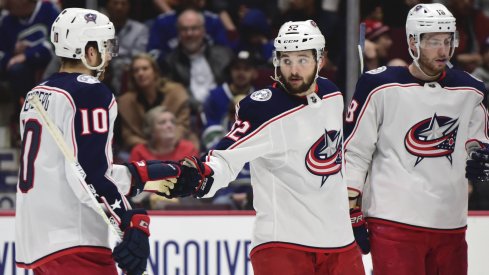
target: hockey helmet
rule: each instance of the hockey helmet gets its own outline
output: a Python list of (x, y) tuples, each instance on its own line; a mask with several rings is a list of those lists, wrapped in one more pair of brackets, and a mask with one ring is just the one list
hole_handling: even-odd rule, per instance
[(452, 33), (453, 35), (450, 56), (452, 56), (455, 48), (458, 47), (458, 34), (456, 30), (456, 19), (448, 9), (443, 5), (438, 3), (432, 4), (419, 4), (415, 6), (409, 11), (406, 22), (406, 34), (408, 46), (410, 42), (410, 37), (413, 37), (418, 54), (415, 58), (413, 51), (409, 50), (411, 56), (416, 60), (419, 58), (419, 50), (421, 38), (421, 34), (428, 33)]
[[(109, 53), (112, 56), (116, 56), (118, 51), (118, 45), (115, 36), (115, 29), (113, 24), (106, 15), (94, 10), (78, 8), (67, 8), (61, 12), (54, 22), (51, 29), (51, 41), (55, 48), (55, 52), (57, 56), (75, 59), (81, 59), (88, 68), (95, 70), (104, 65), (105, 61), (105, 53)], [(99, 66), (95, 67), (88, 66), (85, 59), (85, 45), (92, 40), (97, 43), (98, 49), (101, 54), (103, 61)]]
[(278, 65), (278, 60), (275, 52), (295, 51), (299, 51), (311, 49), (316, 50), (316, 56), (318, 61), (325, 47), (325, 39), (317, 25), (313, 20), (308, 20), (306, 21), (291, 21), (287, 22), (282, 25), (274, 42), (275, 49), (273, 62)]

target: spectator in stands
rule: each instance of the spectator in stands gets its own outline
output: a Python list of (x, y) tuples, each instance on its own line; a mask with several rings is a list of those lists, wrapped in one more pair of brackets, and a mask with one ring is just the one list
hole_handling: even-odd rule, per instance
[(189, 90), (194, 106), (198, 106), (204, 102), (210, 90), (214, 88), (225, 80), (225, 69), (232, 60), (233, 54), (230, 48), (223, 46), (210, 44), (206, 37), (205, 18), (203, 14), (196, 10), (191, 9), (183, 11), (179, 16), (177, 25), (178, 31), (178, 47), (166, 57), (166, 62), (168, 70), (168, 76), (172, 79), (183, 84)]
[(265, 14), (261, 10), (255, 9), (247, 9), (239, 23), (239, 32), (240, 36), (235, 44), (234, 49), (236, 53), (243, 51), (248, 51), (256, 61), (258, 66), (264, 66), (268, 64), (271, 65), (272, 59), (272, 54), (274, 49), (273, 45), (273, 41), (270, 37), (271, 33), (271, 27)]
[(175, 115), (177, 124), (177, 133), (178, 138), (184, 138), (192, 140), (198, 149), (198, 138), (193, 134), (189, 128), (190, 123), (189, 118), (190, 110), (188, 104), (188, 94), (183, 86), (168, 79), (160, 77), (160, 73), (157, 64), (151, 56), (143, 53), (135, 56), (132, 61), (130, 68), (130, 85), (132, 89), (122, 95), (118, 98), (119, 112), (121, 123), (122, 138), (126, 149), (131, 150), (136, 144), (143, 143), (147, 143), (147, 139), (143, 132), (143, 128), (144, 114), (150, 109), (156, 106), (164, 106)]
[(113, 58), (109, 68), (110, 76), (108, 79), (116, 95), (121, 92), (125, 82), (132, 57), (139, 53), (145, 52), (149, 36), (149, 31), (145, 25), (129, 18), (130, 2), (129, 0), (107, 0), (106, 7), (107, 12), (110, 19), (114, 24), (119, 44), (119, 51), (118, 56)]
[[(451, 10), (457, 21), (457, 29), (459, 37), (459, 45), (452, 60), (457, 67), (470, 73), (474, 71), (476, 67), (480, 66), (482, 62), (482, 58), (479, 52), (480, 48), (476, 25), (476, 18), (479, 12), (473, 8), (473, 0), (448, 0), (448, 4), (447, 7)], [(486, 30), (489, 23), (489, 19), (487, 19), (478, 23), (482, 24)], [(487, 36), (486, 34), (481, 40)]]
[[(230, 74), (229, 80), (211, 91), (203, 106), (203, 113), (205, 125), (202, 137), (202, 146), (209, 150), (213, 148), (221, 138), (230, 131), (235, 119), (235, 107), (241, 99), (255, 91), (255, 88), (252, 83), (257, 78), (256, 61), (252, 55), (246, 51), (241, 51), (236, 56), (231, 63), (228, 70)], [(249, 164), (246, 164), (237, 177), (229, 186), (218, 191), (213, 198), (213, 204), (229, 205), (230, 209), (253, 209), (250, 203), (252, 199), (252, 189), (250, 183), (250, 177)]]
[(186, 156), (198, 156), (198, 150), (192, 142), (178, 137), (177, 128), (176, 116), (164, 106), (157, 106), (147, 111), (145, 115), (144, 114), (143, 133), (148, 143), (135, 145), (131, 151), (130, 161), (147, 160), (165, 160), (178, 161), (182, 159)]
[(246, 51), (240, 51), (230, 64), (229, 69), (230, 76), (228, 81), (210, 91), (208, 96), (203, 106), (204, 126), (204, 130), (202, 136), (202, 146), (208, 150), (212, 149), (217, 142), (230, 130), (234, 120), (234, 106), (239, 102), (234, 99), (240, 99), (256, 90), (252, 83), (257, 76), (256, 63), (253, 57)]
[(389, 51), (392, 45), (392, 41), (389, 35), (389, 27), (384, 25), (379, 21), (367, 19), (365, 22), (365, 28), (366, 26), (365, 35), (366, 40), (365, 48), (365, 70), (371, 70), (383, 66), (387, 64), (389, 55)]
[[(179, 24), (178, 19), (182, 12), (188, 9), (193, 9), (200, 12), (203, 17), (203, 21), (201, 29), (205, 30), (204, 35), (209, 43), (218, 45), (229, 46), (226, 29), (218, 15), (208, 11), (203, 10), (203, 3), (206, 1), (192, 0), (180, 2), (180, 5), (176, 6), (176, 9), (162, 14), (157, 18), (151, 28), (147, 50), (157, 58), (159, 65), (162, 65), (167, 54), (176, 49), (179, 44), (181, 30), (177, 30)], [(199, 30), (190, 29), (191, 32)]]
[(484, 44), (481, 49), (482, 61), (482, 62), (481, 66), (477, 67), (472, 74), (474, 76), (483, 81), (487, 89), (489, 90), (489, 37), (487, 37)]
[[(143, 131), (147, 141), (146, 144), (136, 144), (131, 151), (130, 157), (129, 161), (150, 160), (161, 160), (178, 161), (188, 155), (193, 156), (198, 156), (198, 150), (191, 141), (179, 138), (177, 132), (177, 127), (175, 115), (164, 106), (157, 106), (147, 111), (144, 116)], [(149, 193), (144, 192), (131, 200), (135, 203), (150, 209), (161, 209), (170, 204), (180, 203), (180, 199), (173, 199), (169, 200), (155, 194), (151, 195)]]
[(0, 40), (0, 79), (8, 81), (15, 100), (16, 114), (20, 108), (19, 100), (39, 81), (43, 71), (53, 56), (51, 46), (48, 38), (52, 24), (59, 14), (59, 10), (51, 1), (25, 0), (4, 0), (4, 8), (9, 13), (3, 17), (0, 23), (0, 32), (3, 36)]

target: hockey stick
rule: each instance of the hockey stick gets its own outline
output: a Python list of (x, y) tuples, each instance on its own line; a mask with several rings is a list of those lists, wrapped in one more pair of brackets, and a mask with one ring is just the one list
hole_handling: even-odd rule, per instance
[[(82, 167), (76, 159), (67, 145), (63, 138), (63, 136), (59, 129), (54, 124), (42, 105), (38, 96), (33, 93), (28, 98), (29, 103), (32, 104), (40, 116), (43, 123), (47, 128), (60, 150), (69, 164), (73, 172), (88, 194), (93, 204), (92, 207), (103, 219), (111, 231), (117, 238), (117, 242), (122, 241), (123, 234), (116, 221), (112, 217), (109, 219), (101, 206), (95, 197), (96, 191), (92, 184), (88, 184), (85, 180), (86, 174)], [(142, 273), (147, 275), (147, 272)]]
[(359, 42), (358, 47), (360, 66), (360, 74), (363, 74), (364, 66), (364, 60), (363, 55), (365, 44), (365, 27), (366, 29), (365, 23), (361, 23), (359, 27)]

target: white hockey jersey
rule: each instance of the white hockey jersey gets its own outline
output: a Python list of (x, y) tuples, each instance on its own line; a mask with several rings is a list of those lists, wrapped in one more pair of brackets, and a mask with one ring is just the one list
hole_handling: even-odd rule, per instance
[(125, 167), (112, 165), (112, 156), (111, 143), (114, 121), (117, 114), (117, 105), (113, 96), (106, 86), (93, 77), (79, 74), (57, 73), (45, 82), (39, 85), (29, 92), (20, 115), (20, 126), (22, 137), (22, 146), (19, 178), (17, 190), (16, 225), (16, 262), (19, 267), (34, 268), (60, 256), (77, 252), (111, 253), (109, 242), (108, 227), (103, 220), (91, 207), (92, 203), (83, 187), (72, 171), (48, 130), (43, 124), (37, 112), (29, 102), (28, 96), (33, 93), (37, 94), (49, 116), (61, 131), (65, 141), (75, 155), (87, 174), (86, 181), (96, 190), (96, 196), (110, 211), (111, 217), (118, 221), (121, 214), (129, 208), (129, 204), (123, 194), (129, 192), (130, 178)]
[(437, 82), (424, 82), (414, 78), (405, 67), (382, 67), (364, 74), (358, 81), (356, 91), (346, 116), (345, 133), (345, 159), (347, 186), (355, 190), (363, 192), (363, 209), (366, 216), (373, 222), (385, 222), (420, 230), (442, 230), (446, 232), (459, 232), (465, 230), (467, 222), (468, 185), (465, 176), (465, 164), (467, 157), (465, 145), (470, 139), (488, 143), (487, 130), (487, 111), (483, 104), (485, 89), (483, 83), (475, 79), (465, 72), (453, 69), (446, 70)]
[(252, 242), (252, 254), (265, 247), (290, 247), (306, 251), (323, 252), (330, 252), (346, 250), (355, 247), (349, 214), (346, 186), (342, 176), (342, 123), (343, 97), (334, 84), (323, 78), (319, 78), (317, 91), (305, 97), (293, 96), (278, 88), (272, 87), (254, 92), (239, 103), (236, 120), (232, 129), (207, 156), (207, 163), (214, 171), (214, 183), (207, 197), (213, 196), (217, 190), (225, 186), (234, 179), (246, 162), (250, 162), (251, 182), (253, 188), (256, 217)]

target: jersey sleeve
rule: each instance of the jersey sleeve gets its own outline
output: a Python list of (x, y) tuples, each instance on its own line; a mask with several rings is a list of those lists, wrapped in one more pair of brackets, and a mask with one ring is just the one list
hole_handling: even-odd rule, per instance
[(345, 177), (348, 188), (357, 191), (361, 193), (370, 164), (375, 150), (378, 137), (378, 129), (381, 123), (382, 115), (382, 104), (380, 104), (380, 95), (375, 93), (375, 82), (372, 75), (364, 74), (357, 83), (355, 93), (349, 106), (345, 120), (345, 173)]
[(481, 96), (480, 100), (473, 110), (469, 123), (468, 136), (468, 141), (466, 142), (475, 141), (485, 143), (489, 143), (488, 122), (489, 124), (488, 117), (488, 112), (484, 102), (487, 97), (487, 91), (484, 86), (485, 85), (481, 82), (476, 87)]
[(270, 152), (273, 148), (273, 141), (271, 137), (272, 126), (263, 122), (258, 116), (261, 112), (251, 101), (246, 99), (241, 101), (236, 110), (236, 119), (229, 133), (219, 141), (214, 150), (209, 151), (206, 157), (206, 163), (214, 170), (214, 182), (210, 191), (205, 197), (211, 197), (215, 194), (217, 190), (226, 186), (237, 177), (245, 164)]

